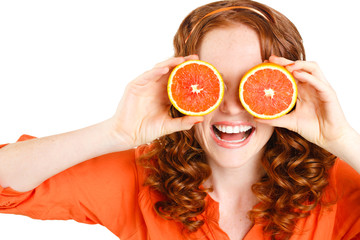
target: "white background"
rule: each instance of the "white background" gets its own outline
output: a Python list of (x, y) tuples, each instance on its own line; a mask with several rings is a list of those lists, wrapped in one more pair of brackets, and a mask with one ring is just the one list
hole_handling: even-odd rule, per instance
[[(210, 1), (202, 0), (192, 0), (172, 1), (167, 0), (137, 1), (64, 0), (60, 1), (46, 0), (18, 0), (0, 1), (0, 143), (13, 142), (22, 134), (28, 134), (40, 137), (73, 130), (97, 123), (110, 117), (114, 112), (124, 90), (124, 86), (138, 75), (149, 69), (158, 62), (165, 60), (173, 55), (172, 38), (183, 18), (194, 8)], [(360, 133), (359, 98), (360, 77), (357, 73), (359, 69), (360, 41), (358, 26), (360, 22), (358, 6), (354, 0), (334, 1), (316, 1), (260, 0), (283, 13), (295, 23), (303, 37), (308, 59), (319, 63), (328, 80), (336, 90), (348, 120), (356, 130)], [(80, 224), (73, 221), (41, 221), (19, 216), (0, 214), (1, 239), (7, 240), (28, 238), (40, 240), (55, 239), (96, 239), (114, 240), (118, 239), (102, 226)]]

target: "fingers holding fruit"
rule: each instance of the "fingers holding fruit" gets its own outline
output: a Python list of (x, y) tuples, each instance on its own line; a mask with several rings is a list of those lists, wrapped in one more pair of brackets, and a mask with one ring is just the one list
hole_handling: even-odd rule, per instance
[(174, 119), (169, 116), (169, 108), (171, 104), (167, 95), (166, 87), (171, 70), (176, 66), (182, 63), (188, 59), (196, 59), (198, 56), (190, 56), (186, 57), (179, 57), (169, 59), (158, 64), (152, 69), (144, 73), (128, 84), (115, 114), (112, 118), (115, 133), (121, 141), (130, 142), (132, 146), (136, 146), (150, 142), (159, 137), (173, 132), (188, 129), (196, 122), (202, 120), (202, 117), (198, 118), (185, 117), (178, 119)]
[(271, 56), (270, 61), (283, 65), (289, 70), (297, 81), (298, 91), (298, 99), (295, 110), (289, 114), (281, 118), (267, 123), (275, 126), (284, 127), (297, 132), (308, 140), (328, 150), (329, 142), (332, 142), (339, 138), (348, 131), (349, 125), (346, 120), (334, 90), (326, 79), (318, 64), (314, 62), (300, 61), (291, 61), (281, 57)]

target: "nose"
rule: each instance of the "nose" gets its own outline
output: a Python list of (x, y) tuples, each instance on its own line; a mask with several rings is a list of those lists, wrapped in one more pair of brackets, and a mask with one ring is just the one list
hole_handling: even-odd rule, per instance
[(239, 93), (238, 89), (232, 89), (230, 90), (232, 91), (228, 90), (225, 91), (223, 99), (219, 107), (219, 110), (224, 113), (232, 115), (236, 115), (246, 110), (244, 108), (242, 105), (239, 98)]

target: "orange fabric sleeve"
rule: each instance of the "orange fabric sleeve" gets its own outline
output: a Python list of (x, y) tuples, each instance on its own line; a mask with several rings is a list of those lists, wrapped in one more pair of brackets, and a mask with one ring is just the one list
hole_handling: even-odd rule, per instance
[(336, 218), (335, 222), (334, 231), (334, 239), (341, 239), (345, 240), (356, 239), (360, 239), (360, 174), (358, 173), (344, 161), (340, 160), (337, 163), (335, 173), (336, 183), (337, 197), (338, 197)]
[[(119, 237), (127, 238), (134, 234), (143, 224), (142, 216), (139, 209), (138, 200), (139, 184), (138, 179), (137, 168), (135, 162), (135, 149), (123, 152), (113, 153), (91, 159), (70, 168), (50, 178), (31, 191), (25, 192), (18, 192), (10, 188), (5, 188), (0, 187), (0, 213), (7, 213), (24, 215), (35, 219), (52, 220), (50, 219), (63, 220), (72, 219), (82, 223), (93, 224), (100, 224), (106, 227)], [(31, 138), (26, 136), (19, 140), (25, 140)]]

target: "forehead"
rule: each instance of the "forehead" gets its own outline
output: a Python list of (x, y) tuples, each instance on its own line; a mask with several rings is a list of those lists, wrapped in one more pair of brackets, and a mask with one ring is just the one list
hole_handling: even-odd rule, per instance
[(235, 71), (241, 72), (245, 71), (262, 62), (260, 45), (259, 36), (254, 30), (247, 26), (242, 24), (234, 24), (229, 26), (221, 27), (212, 30), (205, 35), (199, 47), (199, 53), (200, 59), (211, 63), (223, 73)]

